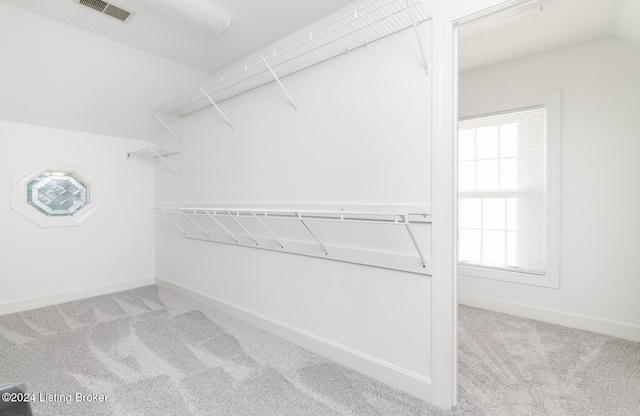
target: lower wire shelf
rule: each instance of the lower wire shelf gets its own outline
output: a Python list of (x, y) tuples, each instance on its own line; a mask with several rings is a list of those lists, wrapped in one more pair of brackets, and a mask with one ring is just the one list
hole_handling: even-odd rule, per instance
[[(431, 274), (431, 261), (424, 253), (415, 232), (415, 227), (431, 223), (431, 216), (429, 207), (421, 207), (401, 212), (377, 210), (295, 209), (214, 207), (206, 208), (193, 208), (189, 207), (173, 208), (152, 208), (153, 213), (161, 215), (187, 238), (277, 251), (375, 266), (427, 275)], [(328, 245), (314, 228), (316, 223), (386, 225), (404, 228), (414, 250), (414, 254), (396, 253), (351, 247)], [(280, 221), (293, 221), (302, 225), (301, 230), (313, 239), (311, 243), (298, 240), (287, 240), (273, 227)]]

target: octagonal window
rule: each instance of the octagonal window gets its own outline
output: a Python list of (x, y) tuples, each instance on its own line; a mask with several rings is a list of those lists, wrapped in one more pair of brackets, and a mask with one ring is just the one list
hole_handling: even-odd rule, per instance
[(41, 227), (56, 227), (79, 226), (101, 209), (100, 198), (100, 186), (84, 168), (67, 165), (58, 167), (46, 166), (40, 166), (12, 179), (11, 205), (14, 210)]
[(89, 202), (89, 186), (71, 172), (63, 172), (47, 171), (30, 181), (27, 185), (27, 203), (46, 216), (66, 216), (73, 215), (86, 206)]

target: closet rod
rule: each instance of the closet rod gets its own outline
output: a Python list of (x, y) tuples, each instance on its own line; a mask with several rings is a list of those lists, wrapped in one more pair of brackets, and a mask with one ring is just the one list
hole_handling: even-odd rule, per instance
[[(191, 217), (198, 216), (208, 216), (230, 236), (239, 245), (239, 239), (215, 217), (228, 217), (252, 239), (256, 246), (261, 247), (257, 238), (240, 222), (240, 218), (252, 218), (258, 221), (278, 244), (280, 248), (284, 250), (284, 245), (262, 220), (293, 220), (298, 221), (303, 225), (323, 251), (325, 255), (329, 255), (328, 249), (310, 227), (307, 221), (379, 224), (389, 224), (403, 226), (407, 231), (415, 249), (418, 254), (422, 268), (427, 269), (427, 261), (418, 242), (411, 225), (417, 223), (431, 223), (431, 216), (428, 210), (417, 210), (413, 213), (406, 213), (375, 211), (320, 210), (275, 209), (221, 208), (153, 208), (152, 212), (164, 215), (171, 214), (182, 216), (206, 235), (208, 240), (211, 234)], [(411, 216), (423, 219), (419, 220), (412, 220)], [(174, 224), (179, 229), (187, 236), (181, 228)]]
[(153, 208), (153, 213), (177, 214), (184, 212), (194, 215), (205, 215), (223, 217), (232, 214), (236, 217), (255, 217), (264, 219), (299, 220), (301, 216), (304, 220), (331, 222), (343, 222), (385, 224), (399, 224), (403, 225), (407, 222), (431, 222), (431, 213), (427, 210), (408, 212), (372, 211), (350, 210), (313, 210), (258, 208), (253, 209), (243, 208), (212, 207), (208, 208), (183, 208), (168, 207), (164, 208)]

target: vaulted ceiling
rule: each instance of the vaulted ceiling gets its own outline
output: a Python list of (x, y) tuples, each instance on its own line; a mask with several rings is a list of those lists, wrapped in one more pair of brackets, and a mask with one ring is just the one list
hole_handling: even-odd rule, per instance
[[(156, 11), (152, 6), (156, 0), (112, 0), (113, 4), (136, 13), (127, 24), (80, 6), (73, 0), (0, 0), (6, 3), (189, 66), (212, 73), (242, 59), (293, 32), (341, 8), (352, 8), (369, 0), (336, 0), (309, 1), (291, 0), (210, 0), (219, 9), (232, 19), (230, 27), (216, 36), (208, 37)], [(460, 42), (460, 69), (465, 71), (581, 42), (612, 35), (640, 44), (640, 0), (551, 0), (544, 5), (541, 12), (513, 23), (463, 38)]]
[(543, 5), (539, 13), (523, 15), (521, 19), (494, 28), (461, 38), (459, 46), (459, 64), (461, 72), (467, 71), (534, 54), (608, 36), (615, 36), (640, 45), (640, 0), (551, 0)]
[(208, 37), (154, 10), (153, 3), (157, 0), (106, 0), (116, 6), (135, 13), (131, 20), (125, 23), (80, 5), (75, 0), (0, 0), (7, 3), (58, 21), (102, 36), (201, 70), (215, 72), (309, 24), (353, 2), (353, 0), (333, 0), (311, 1), (289, 0), (211, 0), (219, 10), (231, 19), (231, 27), (214, 37)]

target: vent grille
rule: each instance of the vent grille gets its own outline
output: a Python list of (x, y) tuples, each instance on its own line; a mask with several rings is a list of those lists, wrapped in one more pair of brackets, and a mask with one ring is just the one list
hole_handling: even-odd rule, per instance
[(101, 13), (112, 17), (126, 23), (133, 17), (134, 13), (123, 9), (112, 4), (101, 0), (75, 0), (79, 4), (85, 6)]
[(131, 12), (129, 12), (125, 10), (115, 6), (111, 4), (109, 4), (105, 10), (104, 13), (107, 15), (111, 16), (124, 22), (126, 22), (129, 18), (131, 16)]
[(99, 0), (79, 0), (79, 4), (86, 6), (98, 11), (103, 12), (105, 9), (109, 4), (103, 1)]

